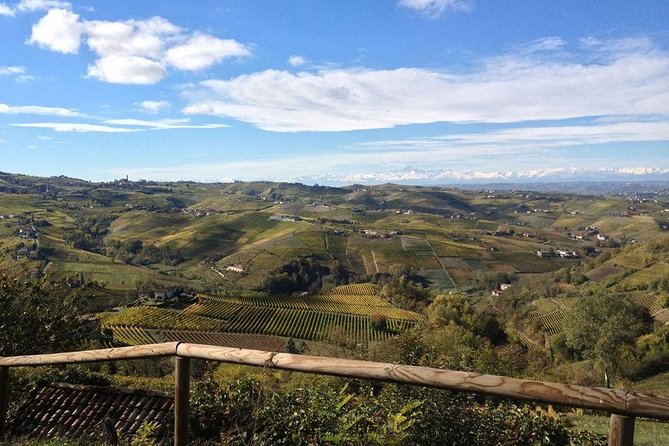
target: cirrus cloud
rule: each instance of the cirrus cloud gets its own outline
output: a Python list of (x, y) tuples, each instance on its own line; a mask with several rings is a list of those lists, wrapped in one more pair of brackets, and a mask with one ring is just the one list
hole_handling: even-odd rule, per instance
[(444, 12), (448, 10), (457, 12), (468, 11), (472, 9), (470, 2), (462, 0), (400, 0), (399, 5), (407, 8), (416, 10), (429, 17), (435, 18), (441, 16)]
[(79, 123), (49, 123), (42, 122), (38, 123), (20, 123), (10, 124), (11, 126), (29, 128), (44, 128), (53, 130), (57, 132), (70, 133), (70, 132), (79, 133), (88, 133), (92, 132), (99, 133), (123, 133), (132, 132), (136, 130), (126, 128), (106, 126), (97, 124)]
[(69, 117), (80, 116), (80, 113), (75, 110), (60, 107), (38, 106), (31, 105), (25, 106), (12, 106), (4, 103), (0, 103), (0, 114), (23, 114), (46, 115), (64, 117)]

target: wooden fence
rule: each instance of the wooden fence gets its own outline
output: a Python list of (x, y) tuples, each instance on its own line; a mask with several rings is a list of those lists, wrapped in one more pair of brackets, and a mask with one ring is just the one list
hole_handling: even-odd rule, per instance
[(602, 410), (611, 414), (609, 429), (609, 446), (632, 446), (635, 417), (643, 417), (669, 421), (669, 398), (611, 389), (579, 386), (439, 369), (395, 364), (260, 351), (176, 342), (168, 343), (73, 352), (0, 358), (0, 439), (4, 438), (9, 390), (8, 371), (9, 367), (67, 364), (163, 357), (175, 357), (175, 385), (174, 446), (186, 446), (188, 439), (189, 389), (190, 385), (190, 359), (196, 359), (249, 365), (301, 372), (415, 385), (475, 393), (580, 408)]

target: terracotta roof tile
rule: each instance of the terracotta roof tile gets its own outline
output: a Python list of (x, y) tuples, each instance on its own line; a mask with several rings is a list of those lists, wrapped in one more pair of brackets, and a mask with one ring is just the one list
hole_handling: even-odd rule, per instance
[(163, 426), (171, 422), (174, 403), (173, 396), (167, 393), (97, 386), (75, 385), (60, 383), (53, 383), (37, 387), (9, 423), (9, 432), (13, 435), (26, 435), (32, 437), (51, 437), (56, 435), (69, 437), (92, 436), (100, 436), (104, 430), (102, 424), (105, 418), (109, 417), (119, 435), (133, 435), (143, 423), (155, 421)]

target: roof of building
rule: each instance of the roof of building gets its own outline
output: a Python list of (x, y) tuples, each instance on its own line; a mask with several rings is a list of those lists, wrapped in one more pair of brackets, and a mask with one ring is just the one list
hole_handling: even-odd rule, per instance
[(35, 437), (69, 437), (96, 436), (104, 434), (104, 423), (113, 424), (116, 435), (134, 435), (144, 422), (158, 422), (161, 427), (171, 421), (174, 404), (173, 396), (168, 393), (129, 389), (117, 389), (103, 386), (75, 385), (60, 383), (52, 383), (38, 386), (9, 422), (9, 431), (11, 435)]

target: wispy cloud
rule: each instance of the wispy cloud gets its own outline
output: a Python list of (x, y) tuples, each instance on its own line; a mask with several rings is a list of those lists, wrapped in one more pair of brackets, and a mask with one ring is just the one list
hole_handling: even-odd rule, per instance
[(11, 76), (25, 74), (25, 68), (21, 66), (0, 66), (0, 75), (7, 75)]
[(162, 100), (160, 101), (147, 100), (135, 104), (142, 108), (146, 112), (152, 113), (156, 113), (170, 107), (172, 105), (167, 101)]
[(21, 0), (16, 9), (22, 12), (26, 12), (43, 11), (56, 8), (59, 9), (71, 9), (71, 3), (59, 0)]
[(288, 64), (294, 67), (298, 67), (303, 65), (306, 63), (306, 59), (302, 56), (296, 55), (291, 55), (288, 59)]
[(228, 127), (228, 125), (216, 123), (212, 124), (192, 124), (189, 119), (173, 119), (151, 120), (132, 119), (128, 118), (126, 119), (116, 119), (104, 121), (105, 124), (145, 128), (155, 130), (184, 129), (215, 129)]
[(44, 115), (66, 117), (70, 117), (81, 116), (79, 112), (71, 109), (58, 107), (38, 106), (31, 105), (25, 106), (16, 106), (0, 103), (0, 114), (23, 114)]
[(15, 15), (15, 11), (8, 5), (5, 3), (0, 3), (0, 16), (7, 16), (12, 17)]
[(135, 131), (134, 129), (107, 126), (95, 124), (81, 123), (47, 123), (42, 122), (38, 123), (15, 123), (9, 125), (16, 127), (52, 129), (57, 132), (70, 133), (126, 133)]
[(17, 123), (9, 124), (15, 127), (50, 129), (57, 132), (78, 133), (124, 133), (157, 130), (194, 129), (218, 129), (228, 127), (224, 124), (191, 124), (189, 119), (176, 119), (146, 120), (126, 118), (124, 119), (118, 119), (106, 120), (99, 123), (49, 122)]
[(644, 122), (627, 122), (601, 123), (596, 119), (595, 124), (523, 127), (477, 133), (464, 133), (430, 137), (393, 140), (370, 141), (357, 145), (369, 149), (387, 150), (394, 149), (423, 151), (427, 149), (458, 149), (488, 147), (499, 147), (501, 153), (506, 147), (519, 151), (527, 148), (542, 149), (599, 144), (614, 142), (636, 142), (669, 141), (669, 118), (661, 120), (655, 120)]
[(462, 0), (400, 0), (399, 3), (400, 6), (419, 11), (424, 15), (433, 18), (440, 17), (444, 12), (449, 11), (458, 12), (469, 11), (472, 9), (472, 5), (470, 1)]
[(188, 114), (202, 114), (232, 118), (251, 123), (264, 130), (281, 132), (318, 131), (343, 131), (393, 127), (401, 125), (441, 122), (466, 123), (504, 123), (537, 120), (557, 120), (593, 116), (667, 114), (669, 101), (669, 54), (655, 46), (648, 48), (643, 38), (637, 47), (628, 42), (613, 41), (570, 53), (551, 51), (564, 48), (564, 42), (556, 38), (551, 38), (493, 59), (486, 60), (476, 69), (466, 73), (457, 73), (419, 68), (400, 68), (392, 70), (378, 70), (366, 68), (326, 69), (320, 71), (292, 73), (287, 71), (269, 70), (240, 76), (227, 80), (207, 80), (183, 93), (190, 104), (183, 111)]

